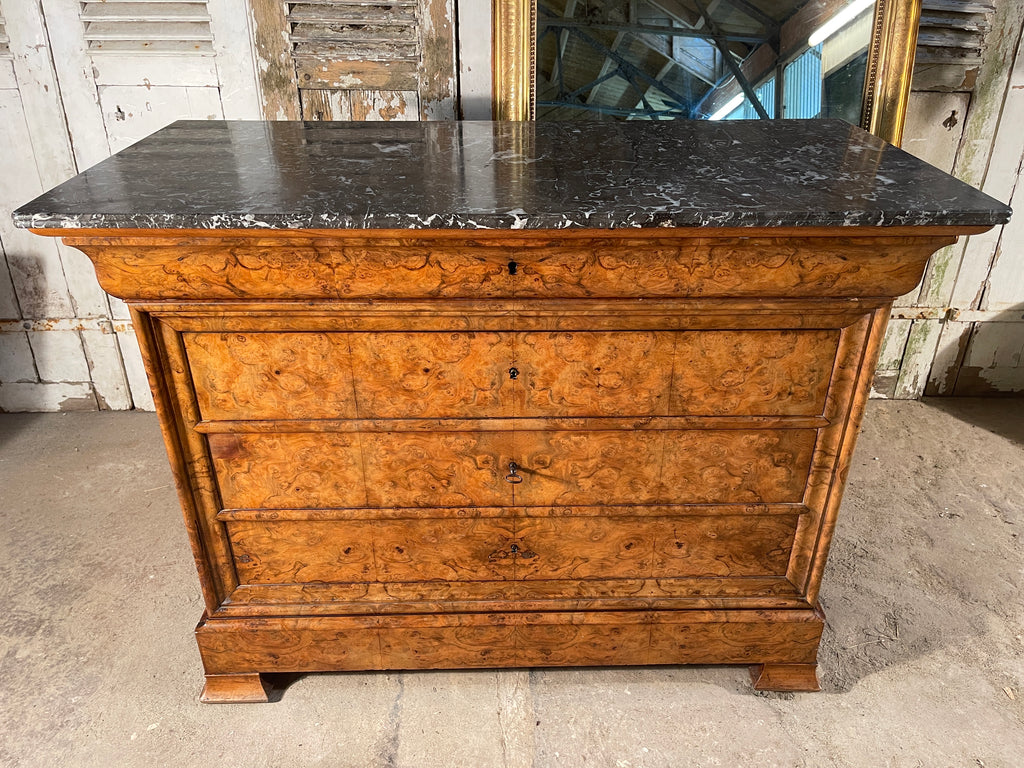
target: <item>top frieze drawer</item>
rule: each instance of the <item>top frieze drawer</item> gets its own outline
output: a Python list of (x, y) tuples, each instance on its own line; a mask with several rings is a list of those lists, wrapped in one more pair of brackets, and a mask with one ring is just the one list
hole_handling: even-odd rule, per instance
[(113, 295), (136, 301), (176, 299), (287, 299), (622, 298), (883, 296), (906, 292), (917, 284), (922, 263), (931, 251), (900, 236), (820, 237), (670, 237), (557, 237), (520, 239), (505, 232), (503, 240), (492, 233), (473, 240), (461, 237), (407, 238), (226, 237), (202, 239), (187, 247), (165, 244), (105, 244), (96, 265), (101, 285)]

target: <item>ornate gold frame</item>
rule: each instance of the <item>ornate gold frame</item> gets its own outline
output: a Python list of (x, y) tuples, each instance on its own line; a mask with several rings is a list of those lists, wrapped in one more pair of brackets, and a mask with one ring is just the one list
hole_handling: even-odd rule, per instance
[[(874, 25), (866, 77), (861, 126), (892, 144), (900, 144), (910, 89), (922, 0), (877, 0)], [(498, 120), (530, 120), (535, 118), (534, 95), (536, 4), (534, 0), (492, 0), (493, 36), (493, 115)]]

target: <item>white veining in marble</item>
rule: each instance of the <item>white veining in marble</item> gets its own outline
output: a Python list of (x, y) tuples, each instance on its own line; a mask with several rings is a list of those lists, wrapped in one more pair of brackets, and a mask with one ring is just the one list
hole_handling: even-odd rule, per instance
[(1001, 203), (863, 131), (839, 121), (688, 121), (560, 123), (371, 123), (183, 121), (172, 124), (15, 211), (15, 224), (32, 228), (525, 229), (665, 227), (919, 226), (932, 225), (987, 226), (1007, 222), (1011, 210)]

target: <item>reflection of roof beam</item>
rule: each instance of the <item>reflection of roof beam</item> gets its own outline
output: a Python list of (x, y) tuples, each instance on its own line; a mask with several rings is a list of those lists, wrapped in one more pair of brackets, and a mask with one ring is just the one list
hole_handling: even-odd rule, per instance
[[(847, 5), (848, 0), (817, 0), (817, 2), (808, 2), (784, 22), (779, 31), (779, 40), (777, 49), (768, 44), (757, 47), (741, 64), (742, 71), (748, 82), (759, 83), (775, 71), (777, 62), (788, 63), (807, 49), (807, 38), (810, 32), (816, 29)], [(712, 114), (736, 94), (736, 84), (724, 77), (718, 85), (707, 93), (694, 108), (693, 116)]]
[[(603, 83), (617, 75), (618, 70), (613, 61), (606, 57), (602, 62), (602, 66), (594, 86), (591, 90), (586, 101), (587, 105), (594, 103)], [(619, 46), (625, 37), (625, 33), (618, 33), (611, 47), (611, 51), (616, 51)]]
[(664, 116), (668, 117), (685, 118), (688, 113), (675, 109), (655, 110), (651, 111), (634, 109), (633, 110), (614, 107), (576, 103), (569, 103), (553, 101), (537, 101), (537, 107), (551, 107), (577, 109), (615, 116), (628, 117), (641, 117), (658, 118)]
[[(663, 67), (659, 71), (656, 76), (656, 79), (660, 81), (671, 71), (674, 60), (669, 59)], [(649, 109), (651, 109), (651, 105), (646, 97), (646, 92), (642, 96), (642, 103)], [(661, 117), (655, 116), (651, 118), (657, 120)], [(646, 91), (650, 92), (650, 86)]]
[[(564, 79), (563, 66), (563, 59), (568, 41), (569, 37), (568, 31), (561, 31), (556, 43), (557, 47), (556, 51), (557, 53), (555, 66), (557, 67), (557, 80), (560, 84), (560, 90), (564, 90), (563, 83)], [(563, 17), (573, 17), (578, 0), (567, 0), (563, 13)]]
[(761, 119), (770, 119), (769, 115), (749, 82), (740, 67), (730, 53), (723, 38), (717, 34), (717, 29), (707, 12), (706, 8), (701, 0), (694, 0), (697, 6), (705, 20), (709, 29), (714, 35), (714, 40), (722, 54), (724, 61), (732, 73), (743, 92)]
[(634, 77), (652, 85), (675, 101), (677, 106), (683, 108), (688, 102), (687, 98), (679, 94), (662, 82), (658, 81), (634, 65), (618, 53), (610, 50), (598, 41), (578, 28), (572, 28), (571, 32), (585, 43), (614, 61), (623, 75), (627, 77)]
[(724, 2), (740, 11), (749, 17), (761, 23), (770, 34), (777, 31), (780, 25), (779, 22), (746, 0), (724, 0)]
[(685, 25), (689, 28), (693, 28), (700, 20), (699, 16), (694, 14), (692, 10), (684, 6), (676, 0), (647, 0), (648, 4), (658, 10), (663, 12), (675, 20)]
[[(646, 0), (648, 5), (664, 13), (677, 22), (692, 30), (702, 30), (705, 25), (704, 18), (677, 0)], [(684, 63), (679, 62), (689, 71), (712, 86), (720, 84), (720, 80), (714, 75), (709, 79), (708, 75), (701, 74)], [(711, 44), (715, 44), (712, 36), (705, 31), (701, 32)], [(745, 58), (751, 49), (747, 48), (739, 58)], [(762, 42), (771, 43), (770, 37), (762, 36)], [(769, 30), (769, 35), (777, 34), (777, 30)], [(730, 0), (724, 0), (727, 4)]]
[[(720, 54), (711, 40), (709, 52), (711, 56), (711, 60), (705, 60), (683, 47), (679, 50), (674, 50), (670, 62), (682, 69), (685, 74), (695, 78), (712, 87), (717, 86), (717, 66), (715, 62)], [(685, 57), (680, 59), (675, 56)]]
[[(573, 28), (568, 25), (560, 28), (558, 23), (565, 15), (540, 3), (537, 8), (541, 17), (538, 24), (541, 39), (551, 34), (558, 41), (551, 85), (558, 91), (557, 101), (537, 102), (541, 106), (571, 107), (579, 96), (589, 90), (585, 103), (591, 105), (600, 100), (608, 81), (618, 78), (623, 82), (636, 86), (636, 80), (621, 71), (616, 60), (607, 56), (607, 51), (601, 50), (604, 55), (598, 73), (593, 80), (568, 93), (563, 79), (557, 77), (560, 73), (559, 55), (565, 52), (565, 42)], [(647, 80), (643, 81), (649, 95), (652, 89), (665, 93), (671, 90), (663, 87), (662, 82), (665, 75), (671, 68), (677, 68), (688, 78), (697, 78), (706, 88), (715, 86), (719, 81), (713, 70), (707, 72), (707, 65), (702, 69), (695, 69), (693, 64), (702, 62), (680, 61), (665, 53), (652, 36), (633, 34), (630, 38), (655, 52), (665, 63), (655, 79), (656, 84), (649, 84)], [(625, 31), (618, 31), (609, 49), (616, 53), (620, 45), (627, 39)], [(643, 110), (652, 114), (663, 115), (668, 114), (683, 115), (679, 108), (673, 107), (667, 110)], [(710, 51), (717, 51), (711, 39), (706, 41)], [(678, 27), (672, 27), (673, 35), (686, 30)], [(684, 103), (690, 105), (694, 97), (690, 95)], [(642, 114), (638, 109), (628, 115)], [(567, 59), (560, 64), (568, 65)], [(579, 0), (568, 0), (573, 4)], [(700, 33), (706, 37), (708, 33)]]
[(764, 35), (752, 35), (721, 33), (717, 34), (713, 32), (682, 27), (638, 24), (593, 23), (583, 20), (565, 20), (557, 18), (538, 19), (538, 27), (571, 28), (584, 28), (598, 30), (606, 30), (627, 32), (635, 34), (654, 34), (672, 37), (684, 37), (721, 40), (727, 42), (740, 42), (750, 44), (761, 44), (769, 41)]

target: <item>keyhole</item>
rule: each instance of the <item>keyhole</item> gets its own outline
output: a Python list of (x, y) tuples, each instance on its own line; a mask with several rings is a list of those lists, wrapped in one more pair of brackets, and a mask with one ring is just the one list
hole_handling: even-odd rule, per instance
[(509, 370), (509, 376), (511, 380), (516, 380), (519, 374), (519, 370), (515, 367), (511, 367)]
[(510, 275), (516, 275), (517, 273), (518, 266), (517, 262), (513, 260), (508, 263), (508, 270)]
[(515, 461), (510, 461), (508, 465), (509, 473), (505, 478), (506, 481), (512, 484), (517, 484), (523, 482), (523, 477), (518, 474), (519, 466)]

